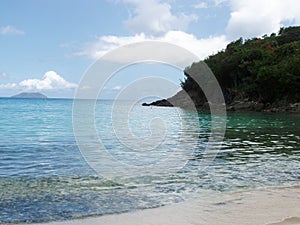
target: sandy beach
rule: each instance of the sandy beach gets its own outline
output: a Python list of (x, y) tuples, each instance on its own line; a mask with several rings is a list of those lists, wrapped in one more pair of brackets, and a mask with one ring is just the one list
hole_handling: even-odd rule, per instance
[(43, 223), (49, 225), (81, 225), (86, 224), (109, 225), (296, 225), (300, 225), (300, 186), (295, 186), (291, 187), (282, 187), (261, 189), (257, 190), (234, 192), (211, 192), (195, 199), (175, 204), (153, 209), (149, 209), (121, 214), (101, 216), (75, 220), (57, 222)]

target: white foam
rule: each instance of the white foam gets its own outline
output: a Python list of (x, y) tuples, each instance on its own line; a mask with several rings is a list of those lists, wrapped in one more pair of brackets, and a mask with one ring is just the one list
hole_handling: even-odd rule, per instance
[(293, 225), (300, 224), (300, 186), (295, 186), (291, 187), (285, 187), (269, 188), (257, 190), (223, 193), (210, 191), (202, 194), (195, 199), (159, 208), (143, 210), (139, 211), (121, 214), (104, 216), (71, 221), (47, 223), (50, 225), (79, 225), (84, 224), (107, 225)]

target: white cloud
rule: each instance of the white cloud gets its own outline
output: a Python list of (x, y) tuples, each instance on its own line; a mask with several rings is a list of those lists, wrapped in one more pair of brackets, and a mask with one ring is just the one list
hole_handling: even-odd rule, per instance
[(164, 41), (175, 44), (181, 47), (185, 48), (190, 51), (196, 55), (201, 59), (203, 59), (207, 57), (212, 54), (216, 53), (221, 50), (225, 48), (228, 43), (226, 39), (225, 35), (217, 36), (213, 36), (206, 38), (199, 39), (195, 36), (181, 31), (169, 31), (165, 36), (161, 38), (161, 41)]
[(229, 38), (234, 39), (240, 37), (245, 37), (247, 38), (256, 36), (260, 36), (265, 34), (269, 34), (273, 32), (278, 32), (280, 28), (284, 25), (300, 25), (300, 0), (271, 0), (273, 1), (265, 0), (230, 0), (230, 6), (232, 11), (231, 16), (226, 29)]
[(59, 90), (72, 89), (77, 87), (77, 84), (71, 83), (67, 81), (62, 77), (55, 72), (53, 71), (49, 71), (47, 72), (46, 72), (43, 78), (44, 79), (30, 79), (24, 80), (17, 84), (17, 83), (0, 84), (0, 88), (3, 89), (15, 89), (34, 90), (40, 90), (38, 91), (45, 90)]
[(124, 0), (123, 2), (131, 4), (135, 7), (132, 14), (129, 19), (124, 22), (125, 26), (129, 28), (132, 32), (137, 33), (145, 33), (146, 35), (159, 36), (171, 30), (185, 30), (190, 22), (197, 20), (197, 16), (193, 14), (187, 15), (183, 13), (178, 13), (178, 15), (174, 15), (171, 11), (171, 5), (167, 3), (163, 3), (159, 0), (149, 0), (145, 1), (135, 0)]
[[(195, 36), (186, 32), (185, 30), (191, 21), (197, 20), (197, 16), (191, 14), (187, 15), (182, 12), (173, 13), (171, 9), (171, 1), (149, 0), (145, 1), (135, 0), (122, 0), (122, 2), (133, 8), (132, 15), (128, 16), (130, 18), (123, 23), (134, 32), (134, 35), (124, 36), (117, 36), (111, 35), (98, 37), (96, 40), (85, 44), (81, 50), (72, 55), (88, 57), (94, 59), (98, 59), (109, 51), (128, 44), (146, 41), (159, 41), (171, 43), (187, 49), (202, 59), (225, 48), (228, 43), (225, 35), (215, 36), (199, 39)], [(209, 3), (205, 1), (198, 1), (198, 3), (193, 6), (199, 8), (209, 7)], [(227, 0), (212, 0), (213, 4), (220, 4)]]
[(222, 5), (222, 4), (227, 2), (230, 0), (213, 0), (213, 1), (216, 7), (217, 6)]
[(23, 35), (25, 32), (22, 30), (21, 30), (9, 25), (5, 26), (1, 26), (0, 29), (0, 35), (7, 35), (11, 34), (18, 35)]
[(103, 36), (96, 38), (95, 42), (87, 43), (80, 52), (73, 53), (73, 55), (78, 56), (82, 56), (94, 59), (97, 59), (102, 56), (109, 51), (116, 48), (127, 44), (144, 41), (147, 39), (145, 35), (143, 33), (141, 34), (137, 34), (133, 36), (120, 36), (122, 37), (109, 35), (110, 36)]
[(0, 89), (14, 89), (18, 87), (19, 86), (15, 83), (9, 83), (7, 84), (0, 84)]
[(225, 48), (228, 43), (226, 39), (225, 35), (201, 39), (197, 39), (194, 35), (181, 31), (170, 31), (162, 36), (158, 37), (148, 37), (143, 34), (132, 36), (104, 36), (100, 37), (96, 40), (86, 45), (84, 49), (80, 52), (74, 54), (76, 55), (85, 56), (94, 59), (98, 59), (106, 53), (111, 50), (125, 45), (145, 41), (159, 41), (171, 43), (177, 45), (190, 51), (202, 59)]
[(208, 4), (205, 2), (201, 2), (199, 3), (194, 5), (194, 8), (199, 9), (203, 9), (208, 8)]
[[(136, 34), (127, 36), (117, 36), (111, 35), (98, 37), (96, 40), (89, 43), (86, 43), (80, 51), (74, 53), (72, 55), (88, 57), (94, 59), (98, 59), (106, 53), (112, 50), (125, 45), (145, 41), (159, 41), (171, 43), (187, 49), (202, 59), (225, 48), (228, 43), (225, 35), (215, 36), (199, 39), (195, 36), (184, 31), (190, 22), (198, 18), (192, 14), (187, 15), (181, 12), (179, 12), (175, 15), (171, 10), (170, 2), (163, 2), (159, 0), (149, 0), (145, 1), (135, 0), (122, 0), (122, 2), (134, 7), (133, 14), (128, 17), (130, 18), (123, 23)], [(203, 8), (210, 6), (204, 1), (198, 1), (198, 5), (194, 5), (194, 7)], [(211, 0), (215, 4), (220, 4), (227, 0)], [(123, 57), (129, 57), (128, 55)]]
[(122, 87), (118, 85), (118, 86), (113, 87), (112, 90), (117, 91), (121, 90)]

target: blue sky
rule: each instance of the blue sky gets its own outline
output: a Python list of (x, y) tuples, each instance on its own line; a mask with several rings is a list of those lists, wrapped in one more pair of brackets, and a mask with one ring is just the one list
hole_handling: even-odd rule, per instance
[[(1, 0), (0, 8), (0, 96), (9, 96), (22, 91), (40, 91), (51, 97), (72, 97), (81, 78), (91, 64), (105, 53), (122, 45), (147, 40), (156, 40), (165, 41), (179, 45), (193, 52), (202, 59), (225, 48), (229, 42), (240, 37), (249, 38), (277, 32), (281, 26), (300, 25), (300, 1), (296, 0), (194, 0), (187, 1), (181, 0), (89, 0), (28, 0), (24, 1), (14, 0)], [(121, 77), (108, 86), (106, 97), (113, 97), (109, 94), (125, 86), (128, 80)], [(178, 83), (183, 75), (163, 67), (161, 73)]]

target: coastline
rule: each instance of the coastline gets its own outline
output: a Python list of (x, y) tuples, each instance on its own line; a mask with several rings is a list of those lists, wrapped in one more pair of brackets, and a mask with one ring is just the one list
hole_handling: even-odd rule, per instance
[(152, 209), (148, 209), (120, 214), (107, 215), (66, 221), (43, 223), (39, 223), (35, 225), (81, 225), (85, 224), (108, 225), (181, 225), (263, 225), (293, 225), (300, 224), (300, 186), (292, 186), (290, 187), (270, 187), (262, 189), (249, 190), (230, 192), (223, 192), (211, 191), (195, 198), (183, 202)]
[[(300, 102), (291, 103), (287, 101), (275, 101), (272, 103), (261, 103), (263, 102), (249, 100), (248, 98), (245, 99), (241, 98), (237, 98), (230, 101), (226, 101), (226, 110), (229, 112), (251, 112), (274, 113), (291, 113), (300, 114)], [(184, 109), (188, 109), (192, 106), (189, 105), (191, 99), (192, 100), (195, 108), (199, 111), (209, 111), (210, 109), (209, 103), (204, 99), (199, 97), (198, 94), (192, 91), (188, 92), (181, 90), (171, 97), (166, 99), (163, 99), (148, 103), (143, 103), (142, 106), (150, 106), (173, 107), (179, 107)]]

